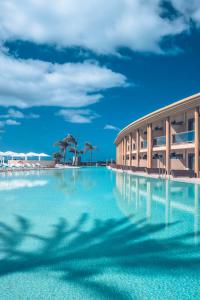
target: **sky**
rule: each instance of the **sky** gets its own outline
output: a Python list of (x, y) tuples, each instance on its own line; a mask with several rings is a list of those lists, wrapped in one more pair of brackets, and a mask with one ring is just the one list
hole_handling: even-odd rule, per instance
[(59, 149), (53, 146), (55, 142), (63, 138), (69, 133), (73, 134), (78, 140), (79, 148), (83, 148), (85, 142), (89, 142), (98, 147), (93, 156), (98, 160), (115, 159), (115, 151), (114, 140), (120, 129), (142, 116), (154, 110), (200, 91), (200, 0), (171, 0), (167, 1), (155, 0), (75, 0), (0, 0), (0, 151), (32, 152), (45, 152), (51, 155)]

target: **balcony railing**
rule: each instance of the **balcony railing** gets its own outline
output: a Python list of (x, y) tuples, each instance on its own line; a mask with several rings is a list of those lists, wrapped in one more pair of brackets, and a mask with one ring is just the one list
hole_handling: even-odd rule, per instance
[(159, 136), (161, 137), (157, 137), (153, 139), (153, 146), (156, 146), (157, 147), (166, 145), (166, 136)]
[(193, 131), (186, 131), (188, 132), (183, 132), (172, 135), (172, 142), (173, 144), (188, 143), (193, 143), (195, 138), (195, 132)]

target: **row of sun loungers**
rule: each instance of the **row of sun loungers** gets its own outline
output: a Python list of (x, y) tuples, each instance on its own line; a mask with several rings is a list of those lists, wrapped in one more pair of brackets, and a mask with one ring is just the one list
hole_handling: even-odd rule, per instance
[[(166, 175), (166, 171), (165, 168), (150, 168), (142, 167), (128, 166), (112, 164), (111, 163), (110, 167), (116, 169), (125, 171), (140, 172), (144, 172), (148, 174)], [(191, 177), (189, 178), (195, 177), (195, 174), (193, 170), (171, 170), (171, 175), (174, 177)]]
[(8, 171), (19, 170), (17, 171), (22, 170), (30, 170), (39, 169), (43, 168), (41, 169), (47, 168), (38, 163), (31, 163), (15, 164), (9, 164), (3, 163), (5, 164), (0, 164), (0, 172)]

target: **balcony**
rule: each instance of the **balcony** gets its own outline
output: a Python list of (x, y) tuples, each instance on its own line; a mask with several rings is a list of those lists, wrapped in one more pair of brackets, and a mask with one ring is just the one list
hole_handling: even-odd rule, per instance
[(158, 147), (167, 145), (166, 144), (166, 136), (159, 136), (161, 137), (157, 137), (153, 139), (153, 146)]
[(195, 132), (193, 131), (185, 131), (187, 132), (183, 132), (172, 135), (172, 144), (190, 143), (193, 143), (195, 138)]

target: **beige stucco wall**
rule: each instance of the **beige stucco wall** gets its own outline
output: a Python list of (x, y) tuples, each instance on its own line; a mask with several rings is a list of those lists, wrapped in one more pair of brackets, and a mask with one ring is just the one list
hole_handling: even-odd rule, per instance
[(136, 159), (134, 160), (132, 160), (132, 166), (137, 166), (137, 162)]
[(184, 150), (178, 150), (177, 149), (176, 154), (181, 154), (183, 155), (183, 159), (171, 159), (171, 169), (179, 170), (183, 170), (187, 168), (186, 163), (186, 154)]
[[(155, 168), (164, 168), (166, 167), (165, 162), (166, 164), (165, 152), (157, 152), (156, 153), (161, 154), (163, 155), (162, 159), (152, 159), (152, 167)], [(153, 153), (154, 154), (156, 152)]]
[(140, 158), (139, 165), (141, 167), (147, 167), (147, 160), (141, 159)]
[[(155, 122), (152, 123), (152, 137), (154, 138), (159, 137), (165, 135), (165, 122), (162, 120)], [(164, 129), (160, 130), (155, 130), (156, 127), (160, 127), (158, 128), (162, 127)]]

